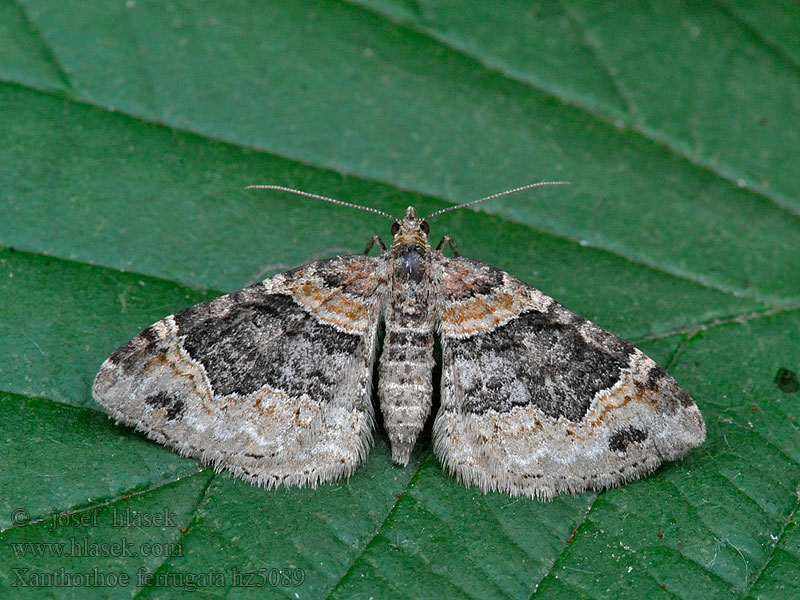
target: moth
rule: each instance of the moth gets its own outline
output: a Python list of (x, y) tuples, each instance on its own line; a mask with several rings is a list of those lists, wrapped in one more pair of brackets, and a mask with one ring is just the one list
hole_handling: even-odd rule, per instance
[[(432, 408), (435, 335), (441, 342), (440, 406), (433, 424), (433, 449), (447, 470), (465, 484), (487, 491), (542, 498), (611, 487), (648, 474), (663, 462), (679, 458), (705, 440), (705, 423), (694, 401), (659, 365), (633, 346), (568, 309), (530, 285), (493, 266), (459, 256), (455, 243), (446, 235), (434, 249), (429, 242), (429, 220), (451, 210), (549, 183), (544, 181), (451, 207), (421, 218), (411, 206), (399, 220), (385, 212), (279, 186), (250, 186), (295, 193), (372, 212), (392, 219), (390, 246), (374, 235), (363, 255), (339, 256), (297, 267), (231, 294), (187, 308), (152, 325), (114, 352), (102, 365), (93, 385), (93, 396), (116, 421), (132, 426), (156, 441), (262, 487), (314, 485), (351, 475), (372, 446), (375, 423), (371, 385), (380, 324), (386, 330), (378, 363), (377, 394), (393, 462), (405, 467)], [(379, 256), (367, 255), (374, 243), (382, 249)], [(444, 256), (443, 246), (449, 245), (456, 257)]]

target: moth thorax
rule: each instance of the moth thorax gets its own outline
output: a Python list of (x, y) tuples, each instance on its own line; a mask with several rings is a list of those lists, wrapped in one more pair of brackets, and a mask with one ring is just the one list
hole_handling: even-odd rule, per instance
[(425, 252), (417, 246), (406, 246), (400, 249), (396, 256), (394, 268), (396, 277), (402, 281), (412, 281), (419, 284), (426, 276), (428, 269), (428, 258)]

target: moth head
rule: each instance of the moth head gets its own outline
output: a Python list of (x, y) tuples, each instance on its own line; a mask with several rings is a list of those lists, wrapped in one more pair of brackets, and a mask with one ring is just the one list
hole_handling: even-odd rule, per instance
[(426, 220), (418, 217), (417, 213), (415, 208), (411, 206), (407, 208), (404, 218), (401, 220), (395, 220), (391, 228), (391, 235), (396, 238), (399, 235), (413, 236), (420, 233), (427, 239), (430, 229)]

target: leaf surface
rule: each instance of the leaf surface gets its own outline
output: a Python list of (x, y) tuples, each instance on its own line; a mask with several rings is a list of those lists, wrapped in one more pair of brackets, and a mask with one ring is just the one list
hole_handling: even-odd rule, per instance
[[(795, 2), (633, 3), (625, 8), (590, 2), (478, 3), (372, 0), (353, 2), (135, 2), (73, 6), (49, 0), (26, 0), (0, 4), (0, 299), (0, 449), (0, 590), (35, 597), (45, 586), (53, 597), (173, 597), (195, 588), (205, 597), (702, 598), (790, 598), (799, 594), (800, 395), (775, 381), (779, 370), (800, 371), (800, 184), (793, 165), (800, 164), (800, 49)], [(407, 469), (393, 467), (382, 430), (366, 463), (348, 480), (311, 489), (264, 491), (181, 457), (108, 420), (90, 397), (91, 382), (101, 361), (143, 327), (177, 310), (311, 260), (361, 251), (371, 234), (389, 237), (387, 220), (289, 195), (242, 190), (251, 183), (279, 183), (400, 214), (411, 204), (423, 213), (544, 178), (572, 180), (572, 185), (503, 198), (432, 221), (432, 237), (451, 235), (464, 255), (497, 265), (642, 348), (671, 372), (697, 401), (708, 424), (708, 441), (685, 459), (621, 489), (542, 502), (465, 489), (441, 471), (425, 432)], [(162, 522), (115, 524), (115, 516), (135, 514), (162, 518)]]

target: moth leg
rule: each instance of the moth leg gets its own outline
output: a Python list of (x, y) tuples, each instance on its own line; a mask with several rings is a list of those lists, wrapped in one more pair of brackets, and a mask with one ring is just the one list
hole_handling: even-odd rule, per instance
[(380, 248), (384, 251), (388, 250), (386, 246), (382, 240), (379, 235), (374, 235), (368, 242), (364, 254), (367, 255), (376, 242)]
[(448, 244), (454, 253), (455, 257), (459, 257), (460, 255), (456, 244), (453, 239), (449, 236), (445, 234), (435, 249), (438, 251), (441, 251), (445, 244)]

